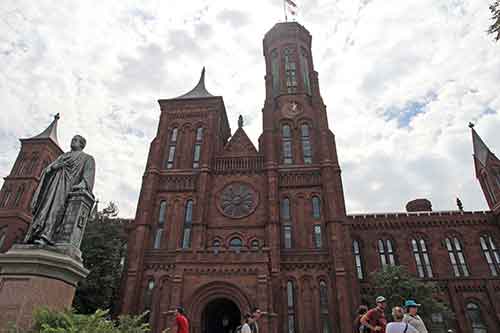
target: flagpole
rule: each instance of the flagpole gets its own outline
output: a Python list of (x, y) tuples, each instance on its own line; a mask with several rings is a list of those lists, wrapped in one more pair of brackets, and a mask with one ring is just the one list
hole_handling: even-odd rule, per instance
[(287, 17), (286, 4), (286, 0), (283, 0), (283, 6), (284, 10), (285, 22), (287, 22)]

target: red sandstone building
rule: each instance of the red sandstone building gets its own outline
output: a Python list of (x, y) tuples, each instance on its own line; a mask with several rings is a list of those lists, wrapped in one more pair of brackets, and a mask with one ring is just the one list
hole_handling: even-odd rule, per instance
[[(127, 263), (123, 278), (121, 309), (122, 313), (139, 313), (149, 308), (153, 333), (172, 326), (171, 310), (180, 304), (186, 308), (194, 333), (228, 332), (223, 328), (235, 328), (241, 315), (257, 305), (265, 314), (259, 323), (261, 333), (317, 333), (352, 332), (352, 321), (363, 290), (370, 287), (367, 275), (388, 265), (404, 265), (416, 276), (424, 280), (437, 282), (456, 315), (456, 322), (449, 324), (458, 332), (497, 332), (500, 325), (500, 232), (497, 215), (500, 209), (500, 162), (472, 129), (476, 172), (491, 212), (432, 211), (429, 201), (417, 200), (407, 204), (407, 212), (380, 214), (348, 215), (345, 208), (341, 176), (334, 135), (328, 127), (326, 108), (321, 97), (311, 52), (311, 34), (298, 23), (278, 23), (265, 35), (264, 44), (266, 97), (263, 109), (263, 129), (257, 150), (246, 134), (241, 120), (232, 136), (222, 97), (211, 95), (205, 88), (204, 73), (193, 90), (177, 98), (159, 100), (161, 111), (157, 135), (152, 142), (143, 180), (136, 217), (130, 230)], [(0, 193), (0, 245), (5, 251), (26, 229), (29, 218), (27, 211), (30, 195), (37, 183), (42, 161), (53, 159), (61, 152), (54, 136), (55, 122), (38, 137), (22, 141), (21, 152)], [(447, 327), (439, 313), (425, 320), (434, 332), (444, 332)]]

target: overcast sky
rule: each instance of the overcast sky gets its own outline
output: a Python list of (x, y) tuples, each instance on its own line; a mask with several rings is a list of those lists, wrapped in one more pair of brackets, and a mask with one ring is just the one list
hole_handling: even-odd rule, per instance
[[(206, 87), (214, 95), (223, 95), (231, 126), (235, 130), (238, 115), (242, 114), (247, 122), (245, 129), (255, 144), (262, 128), (261, 110), (264, 102), (264, 61), (262, 53), (262, 39), (266, 31), (283, 18), (283, 3), (279, 0), (236, 1), (232, 0), (148, 1), (38, 1), (2, 0), (0, 4), (0, 177), (8, 175), (20, 147), (18, 139), (38, 134), (50, 123), (54, 114), (60, 112), (59, 140), (64, 150), (68, 150), (71, 136), (78, 132), (88, 138), (87, 152), (95, 156), (97, 163), (96, 195), (102, 201), (116, 200), (124, 217), (134, 216), (150, 141), (156, 133), (159, 114), (157, 99), (174, 97), (189, 91), (197, 83), (202, 65), (207, 67)], [(329, 125), (336, 137), (348, 213), (401, 211), (409, 199), (425, 197), (432, 201), (434, 210), (456, 209), (455, 198), (460, 195), (466, 210), (484, 210), (486, 203), (474, 175), (471, 138), (468, 122), (475, 121), (477, 131), (493, 151), (500, 154), (500, 43), (495, 43), (486, 33), (489, 23), (488, 0), (296, 0), (301, 7), (298, 19), (312, 34), (315, 69), (319, 72), (321, 93), (328, 108)]]

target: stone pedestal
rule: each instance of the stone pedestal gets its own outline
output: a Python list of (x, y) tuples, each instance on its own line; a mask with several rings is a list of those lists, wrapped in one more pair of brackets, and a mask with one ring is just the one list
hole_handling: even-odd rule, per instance
[(15, 245), (9, 252), (0, 255), (0, 332), (13, 324), (21, 328), (28, 328), (32, 323), (32, 314), (34, 309), (41, 307), (56, 309), (70, 308), (72, 303), (77, 283), (88, 275), (89, 271), (84, 268), (82, 262), (49, 246), (27, 245)]

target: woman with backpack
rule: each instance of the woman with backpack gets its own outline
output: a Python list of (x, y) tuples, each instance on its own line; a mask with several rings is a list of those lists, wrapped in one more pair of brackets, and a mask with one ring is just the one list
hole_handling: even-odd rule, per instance
[(418, 333), (418, 332), (414, 327), (407, 323), (403, 323), (404, 312), (402, 308), (400, 307), (394, 307), (392, 310), (392, 316), (394, 320), (394, 322), (389, 323), (386, 327), (385, 333)]
[(250, 326), (254, 321), (254, 319), (252, 315), (250, 314), (246, 314), (244, 317), (244, 321), (242, 325), (237, 328), (236, 331), (238, 333), (252, 333), (251, 327)]

